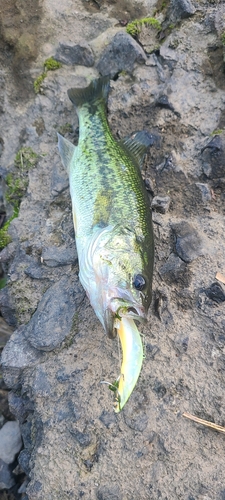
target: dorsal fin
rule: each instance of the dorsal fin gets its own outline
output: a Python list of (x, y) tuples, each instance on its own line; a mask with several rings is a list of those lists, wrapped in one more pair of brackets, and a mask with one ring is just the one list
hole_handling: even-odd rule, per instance
[(119, 141), (121, 145), (125, 146), (125, 147), (129, 152), (133, 156), (134, 156), (140, 167), (141, 169), (144, 154), (145, 154), (150, 146), (154, 143), (154, 139), (152, 135), (146, 131), (143, 130), (138, 132), (132, 136), (128, 137), (125, 138)]
[(58, 133), (57, 132), (58, 138), (58, 147), (62, 162), (65, 168), (66, 168), (68, 172), (69, 174), (69, 166), (73, 156), (76, 149), (76, 148), (73, 144)]

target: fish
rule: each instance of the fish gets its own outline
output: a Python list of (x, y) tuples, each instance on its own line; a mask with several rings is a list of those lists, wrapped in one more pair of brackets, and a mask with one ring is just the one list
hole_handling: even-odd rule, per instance
[[(110, 77), (101, 77), (93, 80), (86, 88), (73, 88), (68, 90), (68, 96), (75, 106), (79, 120), (79, 139), (77, 147), (58, 133), (58, 147), (62, 162), (68, 173), (75, 235), (79, 266), (79, 279), (86, 292), (92, 306), (107, 335), (112, 339), (119, 335), (123, 351), (123, 361), (117, 396), (118, 404), (115, 411), (120, 411), (128, 399), (135, 385), (141, 369), (140, 361), (136, 364), (132, 361), (133, 357), (141, 358), (140, 337), (135, 321), (145, 322), (152, 297), (152, 283), (154, 252), (154, 244), (152, 220), (149, 198), (141, 174), (143, 158), (151, 144), (151, 138), (146, 131), (137, 132), (134, 136), (118, 140), (113, 137), (107, 118), (107, 102), (110, 86)], [(128, 383), (129, 373), (132, 381)], [(140, 349), (135, 356), (138, 345)]]

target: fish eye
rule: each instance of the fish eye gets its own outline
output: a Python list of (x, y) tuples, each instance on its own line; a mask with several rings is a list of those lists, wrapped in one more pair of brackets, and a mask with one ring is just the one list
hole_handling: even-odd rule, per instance
[(145, 288), (146, 284), (146, 280), (143, 275), (139, 274), (138, 274), (134, 277), (133, 284), (134, 288), (136, 288), (136, 290), (141, 291)]

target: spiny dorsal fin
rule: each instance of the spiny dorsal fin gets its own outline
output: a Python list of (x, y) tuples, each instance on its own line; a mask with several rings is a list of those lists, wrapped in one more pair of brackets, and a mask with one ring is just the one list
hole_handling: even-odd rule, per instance
[(146, 131), (143, 130), (136, 133), (129, 137), (127, 137), (119, 141), (135, 158), (141, 168), (142, 165), (143, 157), (144, 155), (147, 151), (150, 146), (154, 143), (154, 139), (152, 135)]
[(73, 156), (76, 149), (76, 148), (73, 144), (58, 133), (58, 147), (62, 162), (65, 168), (66, 168), (68, 172), (69, 174), (69, 166)]
[(94, 79), (89, 85), (88, 87), (84, 88), (72, 88), (68, 90), (68, 95), (70, 99), (77, 108), (81, 108), (83, 104), (95, 105), (97, 101), (102, 100), (105, 104), (108, 96), (109, 88), (109, 84), (110, 80), (108, 76), (97, 79)]

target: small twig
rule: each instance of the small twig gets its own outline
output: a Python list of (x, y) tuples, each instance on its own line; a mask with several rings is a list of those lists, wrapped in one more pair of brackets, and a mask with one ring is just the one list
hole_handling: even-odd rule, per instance
[(221, 426), (209, 421), (205, 420), (202, 419), (190, 414), (186, 412), (184, 414), (183, 412), (183, 417), (185, 417), (197, 423), (201, 424), (219, 432), (222, 432), (224, 435), (225, 433), (225, 427)]

